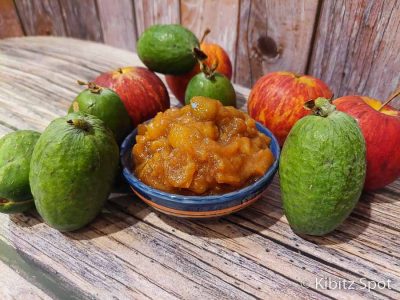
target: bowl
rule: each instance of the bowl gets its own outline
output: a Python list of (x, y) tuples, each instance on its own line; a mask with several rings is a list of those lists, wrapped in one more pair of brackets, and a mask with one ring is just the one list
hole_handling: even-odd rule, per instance
[(217, 195), (197, 196), (189, 196), (169, 193), (150, 187), (139, 180), (134, 174), (132, 167), (131, 154), (132, 148), (136, 142), (137, 129), (127, 136), (122, 144), (120, 153), (123, 170), (123, 175), (133, 191), (140, 199), (155, 209), (161, 212), (178, 217), (195, 218), (207, 218), (223, 216), (240, 210), (252, 204), (260, 198), (262, 193), (272, 181), (277, 170), (280, 154), (279, 144), (275, 136), (266, 128), (259, 123), (256, 123), (257, 129), (262, 133), (271, 138), (270, 148), (275, 158), (274, 162), (264, 175), (259, 178), (252, 184), (238, 190), (224, 194)]

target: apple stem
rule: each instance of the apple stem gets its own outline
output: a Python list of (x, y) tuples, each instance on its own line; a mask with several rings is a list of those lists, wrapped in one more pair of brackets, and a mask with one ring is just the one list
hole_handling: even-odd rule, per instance
[(201, 45), (204, 41), (206, 37), (211, 31), (209, 28), (206, 28), (203, 34), (201, 40), (200, 38), (200, 43)]
[(400, 86), (398, 89), (393, 92), (381, 106), (378, 110), (379, 111), (380, 111), (388, 104), (394, 99), (400, 95)]

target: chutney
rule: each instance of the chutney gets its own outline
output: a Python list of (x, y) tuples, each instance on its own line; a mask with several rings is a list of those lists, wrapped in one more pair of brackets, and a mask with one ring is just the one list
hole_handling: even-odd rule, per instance
[(135, 175), (145, 184), (163, 191), (176, 194), (193, 195), (221, 194), (234, 191), (248, 185), (264, 174), (274, 162), (273, 154), (269, 148), (270, 138), (258, 131), (256, 127), (256, 122), (247, 115), (233, 107), (223, 106), (219, 101), (203, 97), (194, 97), (189, 104), (181, 108), (171, 108), (163, 112), (159, 112), (149, 123), (139, 125), (135, 144), (132, 150), (132, 158)]

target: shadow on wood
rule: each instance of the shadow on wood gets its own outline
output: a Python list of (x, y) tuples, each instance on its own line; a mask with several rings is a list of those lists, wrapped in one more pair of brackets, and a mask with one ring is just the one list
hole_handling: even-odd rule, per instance
[[(142, 210), (145, 209), (141, 206), (136, 204), (132, 199), (135, 198), (132, 194), (121, 194), (115, 195), (111, 195), (111, 196), (101, 214), (100, 214), (87, 226), (79, 230), (64, 234), (67, 236), (76, 240), (89, 240), (103, 236), (107, 236), (123, 230), (136, 224), (141, 220), (135, 216), (140, 215)], [(128, 206), (129, 210), (130, 214), (128, 214)]]

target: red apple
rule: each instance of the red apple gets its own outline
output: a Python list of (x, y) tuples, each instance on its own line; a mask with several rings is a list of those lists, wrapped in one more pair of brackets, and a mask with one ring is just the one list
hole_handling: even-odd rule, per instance
[(164, 84), (156, 74), (146, 68), (140, 67), (126, 67), (101, 74), (94, 80), (96, 84), (113, 89), (121, 98), (135, 127), (139, 124), (153, 117), (160, 111), (164, 111), (170, 107), (170, 102), (167, 90)]
[(344, 96), (333, 101), (338, 110), (345, 112), (355, 118), (358, 122), (364, 136), (366, 142), (367, 152), (367, 174), (364, 189), (369, 190), (374, 190), (382, 188), (397, 179), (400, 175), (400, 112), (388, 105), (382, 106), (381, 102), (372, 98), (361, 96)]
[(266, 75), (260, 78), (253, 87), (248, 100), (248, 111), (250, 116), (256, 120), (262, 123), (274, 133), (278, 140), (280, 145), (282, 146), (289, 132), (297, 120), (310, 113), (310, 111), (304, 108), (304, 103), (310, 100), (320, 97), (324, 97), (329, 99), (333, 96), (329, 88), (323, 81), (308, 75), (299, 75), (289, 72), (274, 72)]
[[(216, 71), (224, 75), (231, 80), (232, 74), (232, 65), (228, 55), (223, 48), (216, 44), (201, 43), (200, 48), (208, 57), (204, 62), (207, 66), (211, 68), (215, 63), (217, 66)], [(198, 63), (189, 73), (177, 76), (173, 75), (167, 75), (165, 76), (167, 84), (170, 89), (177, 99), (183, 104), (185, 103), (185, 94), (186, 88), (189, 82), (196, 74), (200, 73), (200, 68)]]

